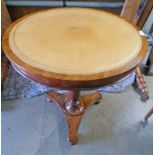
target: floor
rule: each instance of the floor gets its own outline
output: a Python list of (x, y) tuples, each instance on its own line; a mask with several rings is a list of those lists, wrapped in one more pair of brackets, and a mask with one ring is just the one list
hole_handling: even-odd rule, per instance
[(153, 142), (153, 122), (151, 117), (147, 123), (142, 120), (145, 114), (152, 106), (152, 77), (145, 77), (149, 87), (150, 95), (150, 100), (146, 102), (140, 101), (139, 95), (130, 87), (123, 92), (118, 94), (103, 94), (103, 99), (99, 105), (93, 105), (84, 116), (79, 129), (79, 141), (77, 145), (71, 146), (67, 141), (67, 128), (62, 114), (57, 107), (46, 100), (46, 95), (42, 95), (31, 99), (19, 99), (2, 101), (2, 155), (152, 155)]

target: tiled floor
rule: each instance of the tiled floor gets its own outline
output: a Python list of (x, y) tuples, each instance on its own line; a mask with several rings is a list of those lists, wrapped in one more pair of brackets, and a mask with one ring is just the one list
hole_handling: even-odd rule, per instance
[(67, 128), (62, 114), (56, 106), (46, 101), (46, 95), (39, 96), (31, 99), (19, 99), (2, 101), (2, 155), (152, 155), (153, 139), (153, 125), (152, 116), (146, 125), (143, 121), (144, 114), (152, 107), (152, 77), (146, 77), (150, 92), (150, 100), (146, 102), (141, 102), (138, 94), (131, 87), (119, 94), (103, 94), (102, 102), (98, 105), (93, 105), (86, 113), (81, 123), (79, 131), (79, 141), (77, 145), (71, 146), (67, 141)]

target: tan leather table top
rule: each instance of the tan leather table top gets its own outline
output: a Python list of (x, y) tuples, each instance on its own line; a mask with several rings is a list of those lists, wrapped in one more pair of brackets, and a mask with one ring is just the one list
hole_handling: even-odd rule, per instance
[(9, 43), (10, 47), (15, 54), (22, 60), (27, 63), (35, 67), (45, 70), (57, 73), (76, 74), (89, 74), (98, 73), (116, 68), (124, 65), (136, 57), (140, 50), (142, 45), (142, 42), (137, 30), (131, 25), (118, 17), (103, 11), (99, 11), (91, 9), (73, 8), (65, 9), (56, 9), (40, 12), (26, 18), (18, 23), (12, 30), (9, 37)]

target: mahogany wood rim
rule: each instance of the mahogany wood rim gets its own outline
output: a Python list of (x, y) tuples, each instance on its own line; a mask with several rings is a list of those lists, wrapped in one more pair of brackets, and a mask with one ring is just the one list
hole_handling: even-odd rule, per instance
[[(44, 10), (40, 10), (33, 13), (27, 15), (21, 18), (20, 18), (11, 24), (4, 33), (2, 40), (2, 45), (4, 52), (18, 72), (31, 79), (39, 82), (45, 85), (57, 87), (57, 85), (62, 85), (62, 87), (66, 88), (69, 86), (74, 87), (78, 87), (79, 84), (81, 88), (82, 87), (89, 87), (85, 85), (89, 85), (92, 81), (93, 83), (89, 88), (97, 86), (98, 87), (101, 83), (101, 86), (108, 85), (102, 82), (109, 79), (112, 83), (112, 78), (115, 82), (119, 79), (120, 79), (135, 69), (136, 67), (144, 57), (147, 50), (147, 42), (145, 37), (141, 35), (142, 43), (142, 47), (140, 51), (136, 57), (131, 61), (122, 67), (118, 67), (118, 68), (103, 72), (94, 74), (81, 75), (77, 74), (79, 75), (73, 74), (75, 75), (62, 74), (51, 72), (46, 71), (32, 66), (24, 62), (15, 55), (9, 46), (9, 35), (13, 27), (22, 20), (36, 13), (49, 10), (50, 9), (46, 9)], [(109, 13), (122, 19), (124, 19), (120, 17), (110, 12)], [(139, 28), (134, 25), (130, 24), (133, 26), (139, 31)], [(53, 8), (56, 9), (67, 9), (65, 8)], [(104, 10), (101, 10), (96, 9), (94, 10), (102, 11)], [(98, 80), (98, 84), (94, 84), (97, 82)], [(107, 82), (108, 84), (111, 82)], [(83, 82), (82, 83), (82, 84), (79, 83)]]

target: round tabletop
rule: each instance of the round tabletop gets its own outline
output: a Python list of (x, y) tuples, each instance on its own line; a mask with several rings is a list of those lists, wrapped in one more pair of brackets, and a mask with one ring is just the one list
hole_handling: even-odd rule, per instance
[(142, 59), (145, 53), (143, 44), (144, 40), (139, 34), (137, 29), (129, 23), (119, 17), (107, 12), (93, 9), (77, 8), (59, 8), (55, 9), (45, 10), (24, 17), (18, 20), (9, 27), (5, 33), (3, 39), (3, 47), (6, 54), (10, 60), (19, 70), (20, 67), (31, 74), (33, 72), (36, 76), (36, 73), (40, 72), (44, 78), (50, 77), (55, 79), (76, 80), (82, 80), (101, 79), (118, 75), (133, 69)]

